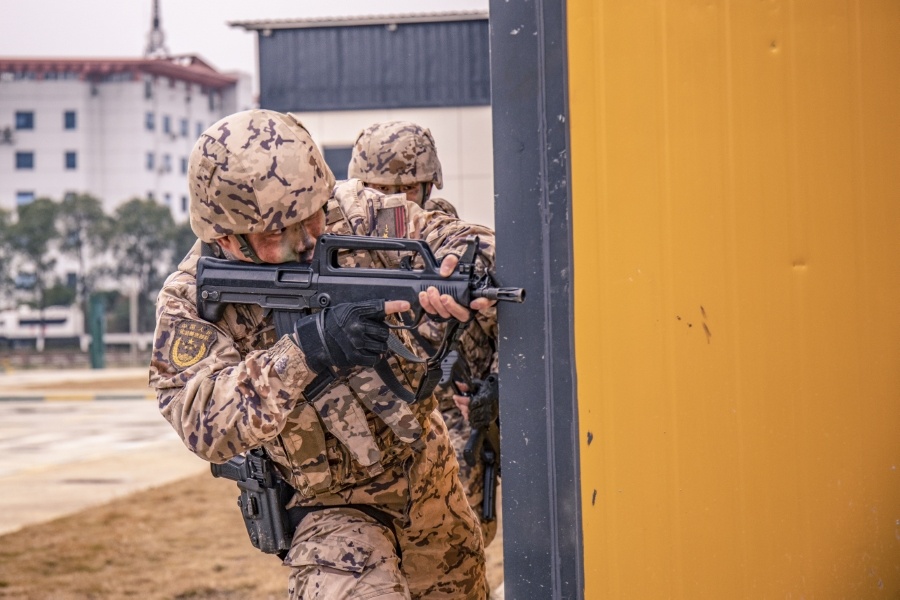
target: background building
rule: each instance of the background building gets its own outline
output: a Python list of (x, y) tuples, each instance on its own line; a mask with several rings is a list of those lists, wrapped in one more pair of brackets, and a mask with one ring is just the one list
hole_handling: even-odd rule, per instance
[(481, 11), (315, 19), (245, 21), (230, 24), (258, 33), (260, 107), (296, 114), (322, 148), (327, 161), (339, 179), (345, 177), (352, 145), (360, 129), (380, 120), (410, 120), (429, 128), (434, 135), (443, 169), (444, 188), (433, 193), (454, 203), (464, 219), (493, 226), (493, 185), (488, 12)]
[(222, 116), (251, 106), (250, 76), (220, 73), (195, 55), (163, 58), (119, 59), (0, 59), (0, 208), (10, 209), (41, 196), (61, 200), (67, 193), (88, 193), (102, 200), (108, 212), (132, 197), (151, 197), (169, 206), (177, 222), (187, 219), (187, 191), (185, 183), (187, 157), (199, 133)]

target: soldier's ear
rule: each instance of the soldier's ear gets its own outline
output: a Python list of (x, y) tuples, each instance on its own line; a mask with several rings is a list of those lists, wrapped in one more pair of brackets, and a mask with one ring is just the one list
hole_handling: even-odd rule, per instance
[(233, 256), (241, 256), (241, 245), (234, 237), (229, 235), (213, 240), (217, 246), (217, 250), (221, 253), (223, 250)]

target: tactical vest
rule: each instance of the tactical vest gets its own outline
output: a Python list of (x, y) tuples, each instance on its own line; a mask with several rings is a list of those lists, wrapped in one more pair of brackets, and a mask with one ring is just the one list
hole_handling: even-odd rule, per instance
[[(265, 447), (287, 481), (305, 497), (310, 498), (322, 493), (337, 491), (378, 475), (391, 466), (398, 464), (422, 447), (429, 428), (428, 416), (437, 405), (433, 396), (410, 405), (396, 396), (373, 369), (358, 368), (334, 381), (324, 393), (312, 401), (299, 403), (291, 413), (280, 435)], [(354, 179), (339, 185), (327, 207), (326, 231), (330, 233), (392, 237), (409, 237), (417, 234), (410, 230), (402, 195), (384, 196), (365, 191)], [(396, 267), (402, 258), (400, 252), (345, 252), (339, 259), (342, 265), (375, 268)], [(388, 363), (398, 380), (414, 390), (424, 373), (422, 365), (391, 356)], [(399, 336), (404, 345), (420, 357), (424, 355), (404, 330)]]

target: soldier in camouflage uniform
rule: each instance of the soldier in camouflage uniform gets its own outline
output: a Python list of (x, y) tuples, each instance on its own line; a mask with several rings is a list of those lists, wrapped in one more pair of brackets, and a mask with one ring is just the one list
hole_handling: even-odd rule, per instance
[[(292, 117), (271, 111), (251, 110), (226, 117), (209, 128), (196, 143), (190, 158), (191, 225), (200, 240), (164, 284), (157, 303), (157, 323), (149, 380), (157, 392), (160, 410), (192, 452), (215, 464), (261, 446), (296, 493), (288, 506), (310, 508), (298, 525), (283, 564), (290, 567), (290, 598), (456, 598), (487, 598), (482, 535), (457, 479), (458, 465), (434, 396), (409, 405), (392, 393), (372, 365), (385, 357), (394, 376), (414, 390), (424, 374), (422, 365), (388, 353), (386, 316), (409, 309), (407, 302), (376, 300), (354, 304), (339, 304), (297, 320), (294, 334), (276, 338), (271, 316), (254, 305), (228, 305), (220, 322), (208, 323), (197, 315), (195, 274), (203, 243), (233, 259), (271, 263), (309, 259), (321, 232), (424, 239), (433, 249), (445, 276), (454, 270), (469, 235), (479, 235), (482, 267), (493, 268), (493, 232), (437, 212), (427, 212), (401, 195), (383, 195), (352, 179), (335, 186), (332, 174), (305, 128)], [(471, 312), (432, 287), (419, 295), (423, 310), (440, 317), (469, 320)], [(344, 266), (398, 267), (399, 252), (345, 252), (338, 258)], [(495, 309), (482, 298), (470, 304), (485, 327), (494, 327)], [(307, 399), (303, 393), (325, 375), (325, 393)], [(400, 339), (411, 352), (422, 352), (406, 335)]]
[[(442, 189), (442, 172), (433, 137), (429, 129), (408, 121), (389, 121), (372, 124), (361, 131), (355, 140), (348, 169), (349, 177), (361, 180), (366, 186), (388, 194), (405, 193), (408, 199), (431, 211), (440, 211), (456, 218), (458, 214), (453, 204), (442, 198), (431, 198), (432, 187)], [(472, 431), (469, 423), (455, 403), (462, 398), (454, 395), (452, 387), (443, 385), (436, 390), (440, 410), (450, 435), (460, 466), (460, 478), (470, 505), (481, 522), (486, 547), (496, 535), (497, 520), (485, 521), (483, 517), (484, 469), (480, 460), (473, 466), (469, 466), (462, 455)], [(497, 373), (496, 328), (477, 315), (479, 322), (468, 327), (459, 340), (459, 354), (466, 363), (472, 378), (482, 379), (492, 372)], [(418, 341), (426, 346), (435, 346), (443, 338), (444, 326), (428, 319), (418, 329)]]

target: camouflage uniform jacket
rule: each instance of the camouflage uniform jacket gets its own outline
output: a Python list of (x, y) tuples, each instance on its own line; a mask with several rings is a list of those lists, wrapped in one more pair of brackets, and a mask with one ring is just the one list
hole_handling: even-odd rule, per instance
[[(489, 373), (498, 371), (497, 335), (496, 321), (492, 316), (480, 313), (475, 315), (473, 321), (459, 337), (458, 350), (461, 359), (465, 361), (469, 373), (473, 379), (484, 379)], [(443, 338), (445, 328), (444, 324), (429, 320), (424, 320), (416, 332), (432, 347), (437, 346)], [(425, 210), (443, 212), (454, 217), (458, 216), (456, 209), (448, 200), (437, 197), (431, 197), (422, 205)], [(435, 391), (441, 411), (453, 410), (455, 406), (453, 398), (453, 389), (449, 386), (439, 386)]]
[[(150, 371), (150, 383), (157, 391), (160, 410), (192, 452), (211, 462), (221, 463), (252, 448), (263, 446), (276, 463), (283, 476), (299, 493), (296, 502), (323, 504), (376, 501), (376, 496), (353, 495), (351, 490), (387, 471), (401, 473), (400, 464), (420, 446), (431, 442), (429, 414), (436, 408), (433, 397), (410, 406), (392, 396), (372, 369), (358, 368), (338, 380), (314, 403), (306, 403), (301, 393), (316, 375), (307, 366), (302, 351), (286, 336), (276, 340), (272, 319), (256, 306), (231, 305), (217, 324), (204, 321), (197, 315), (195, 271), (200, 252), (198, 244), (165, 282), (157, 303), (157, 325)], [(363, 186), (356, 179), (339, 183), (328, 204), (326, 231), (332, 233), (425, 239), (439, 261), (449, 253), (461, 254), (468, 235), (479, 235), (485, 269), (493, 268), (493, 232), (487, 228), (461, 222), (441, 213), (425, 211), (400, 195), (385, 196)], [(340, 258), (345, 265), (396, 266), (402, 257), (394, 253), (357, 252)], [(391, 366), (398, 378), (414, 387), (423, 373), (421, 366), (392, 357)], [(488, 328), (494, 328), (493, 308), (489, 316), (478, 321)], [(421, 350), (405, 335), (404, 344), (421, 355)]]

